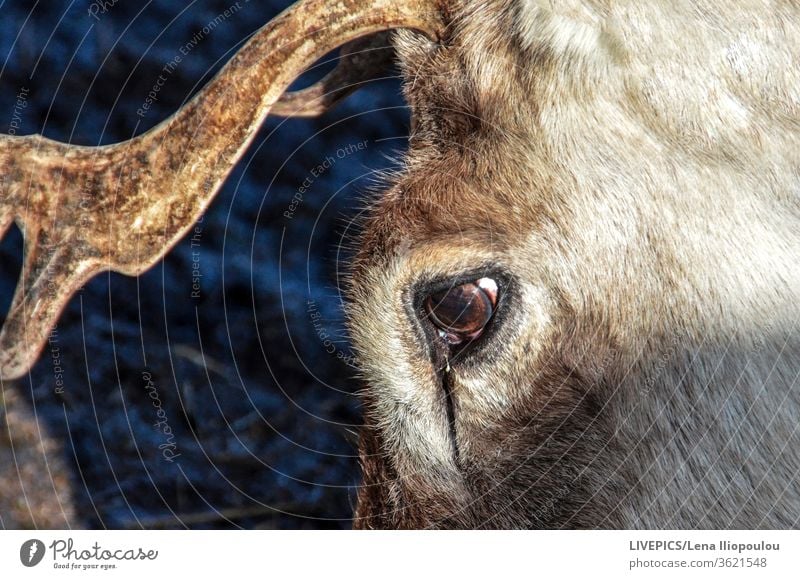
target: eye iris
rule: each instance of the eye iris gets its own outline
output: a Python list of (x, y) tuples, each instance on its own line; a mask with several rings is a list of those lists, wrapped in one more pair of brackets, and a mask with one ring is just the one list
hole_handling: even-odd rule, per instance
[(468, 340), (477, 339), (492, 316), (496, 300), (496, 285), (492, 279), (484, 278), (476, 282), (464, 284), (431, 294), (427, 298), (425, 306), (431, 320), (448, 342), (455, 344)]

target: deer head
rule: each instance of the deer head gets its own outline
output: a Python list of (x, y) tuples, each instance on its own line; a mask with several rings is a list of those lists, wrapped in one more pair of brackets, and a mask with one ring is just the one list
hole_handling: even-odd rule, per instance
[[(265, 26), (197, 97), (167, 121), (133, 141), (96, 149), (68, 146), (38, 137), (0, 139), (0, 164), (3, 168), (0, 232), (15, 218), (25, 234), (26, 259), (17, 294), (0, 337), (0, 376), (13, 379), (27, 371), (70, 293), (101, 269), (137, 275), (161, 257), (199, 217), (267, 113), (320, 114), (381, 65), (365, 55), (388, 40), (379, 31), (403, 28), (394, 38), (414, 119), (405, 170), (393, 177), (366, 220), (349, 282), (349, 325), (367, 387), (361, 449), (364, 477), (355, 518), (358, 527), (681, 527), (792, 526), (800, 516), (798, 404), (800, 273), (800, 10), (795, 6), (566, 1), (555, 6), (537, 0), (416, 2), (305, 0)], [(290, 82), (319, 56), (347, 42), (343, 65), (316, 87), (280, 97)], [(81, 194), (89, 199), (89, 210), (78, 211)]]

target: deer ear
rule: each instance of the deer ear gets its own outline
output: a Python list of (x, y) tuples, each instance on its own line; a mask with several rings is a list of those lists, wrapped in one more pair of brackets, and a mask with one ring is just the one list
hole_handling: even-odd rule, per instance
[(110, 270), (136, 276), (152, 266), (185, 234), (204, 211), (276, 102), (282, 114), (305, 108), (318, 114), (358, 86), (352, 79), (375, 74), (386, 36), (347, 45), (344, 64), (318, 86), (278, 100), (293, 80), (318, 59), (341, 45), (384, 30), (407, 27), (437, 38), (443, 27), (437, 0), (302, 0), (261, 28), (202, 91), (172, 117), (135, 139), (105, 147), (81, 147), (60, 143), (36, 135), (23, 137), (0, 136), (0, 236), (15, 220), (25, 236), (24, 265), (9, 313), (0, 333), (0, 379), (15, 379), (25, 374), (37, 358), (53, 325), (73, 293), (97, 273)]

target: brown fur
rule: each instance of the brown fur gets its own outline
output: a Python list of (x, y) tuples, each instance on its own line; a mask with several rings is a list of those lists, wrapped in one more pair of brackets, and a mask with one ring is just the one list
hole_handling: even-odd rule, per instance
[[(406, 168), (373, 206), (351, 280), (350, 327), (367, 383), (361, 450), (364, 475), (355, 527), (637, 527), (795, 527), (800, 517), (800, 440), (797, 378), (800, 373), (800, 276), (800, 9), (796, 3), (633, 2), (573, 1), (496, 1), (457, 3), (447, 37), (438, 44), (406, 31), (396, 39), (414, 120)], [(507, 277), (496, 329), (471, 356), (452, 361), (449, 374), (410, 310), (413, 288), (424, 280), (494, 269)], [(450, 380), (455, 415), (452, 438), (446, 419), (443, 383)]]

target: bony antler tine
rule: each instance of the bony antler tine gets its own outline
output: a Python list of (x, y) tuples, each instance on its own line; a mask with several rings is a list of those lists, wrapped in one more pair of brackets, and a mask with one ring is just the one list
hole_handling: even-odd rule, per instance
[(87, 152), (104, 150), (70, 146), (37, 136), (16, 138), (1, 136), (0, 147), (4, 181), (0, 206), (1, 215), (15, 217), (24, 234), (24, 262), (13, 300), (0, 335), (0, 375), (3, 379), (14, 378), (24, 374), (33, 363), (58, 315), (72, 294), (95, 273), (101, 270), (97, 245), (101, 240), (82, 219), (75, 218), (85, 193), (92, 202), (98, 199), (93, 193), (75, 186), (75, 181), (93, 172), (97, 166), (90, 164)]
[(75, 256), (75, 248), (61, 245), (27, 252), (18, 287), (0, 336), (0, 364), (3, 379), (14, 378), (25, 374), (35, 361), (41, 348), (67, 301), (90, 278), (104, 269), (98, 262)]
[[(14, 220), (14, 214), (13, 210), (10, 206), (6, 206), (0, 205), (0, 238), (4, 237), (5, 234), (13, 222)], [(0, 198), (4, 194), (0, 191)]]
[(6, 229), (13, 214), (26, 236), (23, 272), (9, 314), (0, 335), (0, 379), (11, 379), (23, 376), (34, 362), (50, 330), (73, 293), (92, 276), (107, 269), (133, 275), (141, 274), (161, 257), (194, 225), (254, 136), (264, 118), (294, 78), (324, 54), (359, 37), (395, 27), (414, 28), (436, 38), (443, 26), (434, 0), (402, 2), (391, 0), (306, 0), (295, 5), (261, 28), (200, 93), (178, 112), (147, 133), (124, 143), (102, 147), (77, 147), (38, 137), (0, 137), (0, 233)]
[(367, 82), (378, 79), (390, 70), (394, 56), (389, 31), (383, 31), (367, 37), (355, 40), (342, 47), (338, 63), (334, 69), (319, 81), (305, 89), (284, 93), (269, 112), (274, 115), (287, 117), (292, 116), (309, 117), (318, 116), (333, 107)]

